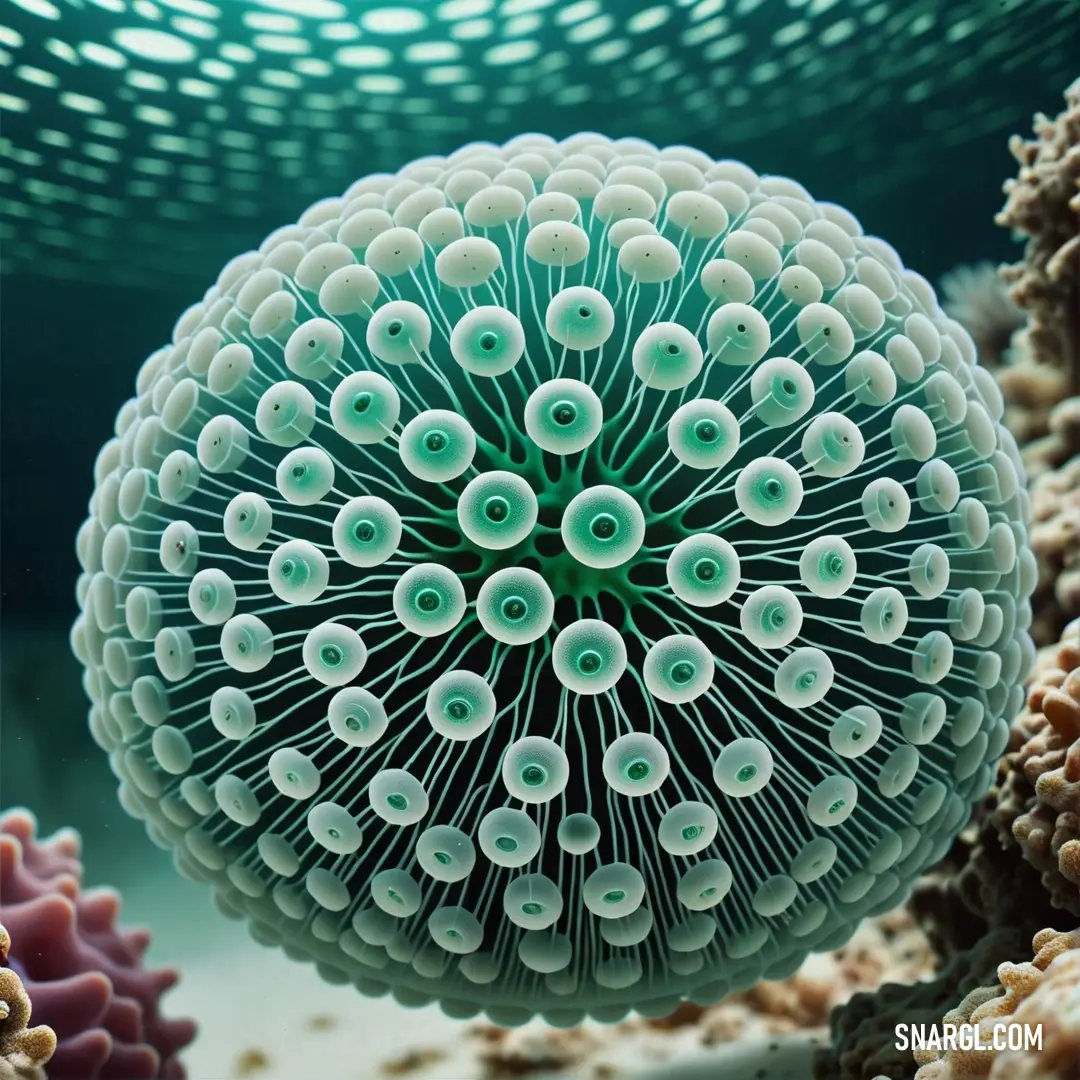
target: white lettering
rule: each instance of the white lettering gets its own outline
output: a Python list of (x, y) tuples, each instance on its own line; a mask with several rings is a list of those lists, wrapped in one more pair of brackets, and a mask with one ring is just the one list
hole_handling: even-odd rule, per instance
[(1042, 1026), (1000, 1022), (988, 1031), (977, 1025), (963, 1024), (924, 1025), (920, 1024), (899, 1024), (894, 1027), (895, 1047), (898, 1051), (924, 1051), (941, 1055), (949, 1052), (965, 1051), (1003, 1052), (1031, 1051), (1042, 1052)]

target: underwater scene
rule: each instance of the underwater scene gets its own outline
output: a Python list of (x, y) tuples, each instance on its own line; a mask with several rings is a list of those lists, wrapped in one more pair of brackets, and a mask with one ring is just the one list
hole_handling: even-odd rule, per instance
[(0, 1080), (1080, 1080), (1080, 0), (0, 0)]

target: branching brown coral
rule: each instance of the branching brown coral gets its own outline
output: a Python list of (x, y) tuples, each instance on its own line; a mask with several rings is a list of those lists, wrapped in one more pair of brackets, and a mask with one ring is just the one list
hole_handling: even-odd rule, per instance
[[(0, 1080), (45, 1080), (44, 1066), (53, 1056), (57, 1043), (56, 1033), (46, 1025), (29, 1027), (32, 1009), (31, 1001), (17, 973), (9, 968), (3, 966), (0, 970)], [(0, 964), (6, 964), (11, 945), (10, 937), (5, 927), (0, 924)]]
[(1018, 844), (1026, 861), (1040, 872), (1042, 884), (1055, 907), (1080, 916), (1080, 623), (1070, 624), (1057, 655), (1058, 666), (1045, 672), (1029, 692), (1027, 707), (1013, 723), (1009, 750), (1004, 761), (1005, 777), (993, 819), (1005, 845)]
[[(1025, 443), (1018, 435), (1021, 455), (1029, 481), (1039, 481), (1044, 475), (1069, 463), (1080, 450), (1080, 396), (1066, 397), (1063, 392), (1046, 398), (1046, 426), (1032, 433), (1030, 440)], [(1007, 399), (1010, 391), (1006, 389), (1007, 372), (1000, 372), (997, 377), (999, 385)], [(1016, 364), (1010, 371), (1032, 370), (1030, 365)], [(1055, 369), (1058, 386), (1062, 384), (1063, 374)], [(1029, 395), (1034, 399), (1037, 395)]]
[(1038, 113), (1034, 126), (1036, 138), (1028, 141), (1014, 134), (1009, 147), (1021, 167), (1018, 176), (1005, 184), (1006, 204), (996, 219), (998, 224), (1028, 236), (1024, 261), (1003, 270), (1013, 301), (1030, 315), (1023, 342), (1033, 361), (1068, 371), (1072, 393), (1080, 393), (1080, 78), (1065, 91), (1067, 107), (1055, 120)]
[[(1032, 603), (1035, 614), (1031, 630), (1037, 645), (1046, 645), (1057, 640), (1062, 624), (1080, 613), (1080, 457), (1074, 457), (1067, 465), (1043, 473), (1033, 480), (1031, 487), (1032, 517), (1029, 540), (1038, 565), (1038, 584)], [(1064, 406), (1080, 406), (1080, 399), (1069, 399)], [(1080, 407), (1074, 410), (1080, 419)]]
[[(1007, 352), (1008, 362), (994, 372), (1005, 402), (1004, 423), (1023, 448), (1022, 456), (1029, 473), (1041, 472), (1038, 455), (1027, 453), (1027, 446), (1040, 447), (1045, 455), (1067, 453), (1066, 448), (1074, 445), (1060, 438), (1055, 428), (1055, 419), (1069, 389), (1067, 377), (1061, 369), (1033, 361), (1022, 347), (1014, 347)], [(1019, 343), (1023, 331), (1016, 335)]]
[[(1021, 1075), (1044, 1080), (1072, 1080), (1080, 1066), (1080, 979), (1076, 979), (1080, 957), (1080, 930), (1062, 933), (1047, 928), (1033, 937), (1034, 960), (1029, 963), (1002, 963), (998, 969), (998, 985), (980, 987), (968, 993), (956, 1008), (944, 1014), (942, 1025), (971, 1024), (979, 1029), (981, 1048), (951, 1048), (941, 1051), (917, 1050), (914, 1055), (920, 1066), (914, 1080), (1014, 1080)], [(1051, 1019), (1050, 1043), (1038, 1054), (1003, 1053), (993, 1049), (994, 1025), (1005, 1022), (1033, 1025), (1043, 1022)], [(1074, 1007), (1061, 1010), (1061, 1003)]]
[(1053, 121), (1040, 113), (1035, 120), (1035, 140), (1013, 136), (1009, 146), (1020, 167), (1019, 174), (1004, 185), (1007, 198), (997, 223), (1027, 236), (1024, 260), (1001, 271), (1012, 301), (1028, 315), (1028, 324), (1014, 335), (1008, 354), (1010, 362), (996, 373), (1007, 405), (1006, 420), (1024, 447), (1022, 453), (1032, 488), (1033, 522), (1030, 542), (1039, 562), (1039, 585), (1032, 602), (1037, 615), (1031, 631), (1037, 645), (1053, 643), (1064, 624), (1080, 614), (1080, 537), (1080, 432), (1080, 78), (1065, 93), (1067, 108)]

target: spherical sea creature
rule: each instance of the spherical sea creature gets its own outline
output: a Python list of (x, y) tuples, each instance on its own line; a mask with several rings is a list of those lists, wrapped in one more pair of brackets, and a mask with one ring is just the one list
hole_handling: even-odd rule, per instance
[(839, 946), (863, 917), (899, 903), (920, 871), (943, 854), (988, 786), (1034, 654), (1028, 632), (1036, 568), (1025, 538), (1029, 507), (1015, 441), (1001, 426), (1002, 400), (965, 331), (942, 313), (931, 287), (841, 207), (814, 200), (800, 184), (696, 151), (586, 133), (560, 142), (536, 134), (415, 161), (396, 175), (370, 175), (233, 261), (144, 366), (95, 467), (96, 489), (77, 544), (82, 568), (72, 646), (85, 665), (91, 728), (120, 780), (121, 803), (258, 938), (367, 993), (514, 1025), (538, 1013), (554, 1024), (655, 1014), (792, 972), (809, 951)]

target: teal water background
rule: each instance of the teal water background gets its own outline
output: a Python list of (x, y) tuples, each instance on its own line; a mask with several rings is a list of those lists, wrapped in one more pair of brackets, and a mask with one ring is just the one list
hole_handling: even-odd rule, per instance
[[(70, 823), (84, 834), (88, 881), (123, 885), (133, 918), (165, 920), (160, 891), (147, 884), (169, 878), (169, 859), (119, 807), (105, 755), (89, 739), (80, 669), (66, 642), (75, 607), (74, 537), (92, 490), (92, 464), (145, 356), (168, 339), (175, 318), (212, 283), (221, 264), (324, 195), (337, 194), (356, 177), (475, 139), (504, 139), (526, 129), (565, 135), (581, 128), (687, 144), (798, 179), (817, 197), (839, 202), (897, 247), (907, 263), (934, 280), (957, 263), (1016, 258), (1016, 245), (991, 219), (1003, 200), (1000, 184), (1017, 170), (1006, 146), (1011, 132), (1028, 133), (1033, 111), (1057, 112), (1065, 85), (1080, 73), (1080, 5), (1073, 0), (891, 0), (762, 0), (755, 2), (458, 5), (459, 16), (440, 18), (447, 5), (332, 3), (328, 0), (236, 0), (165, 2), (6, 0), (0, 7), (0, 270), (0, 804), (32, 806), (45, 832)], [(175, 913), (201, 919), (209, 904), (202, 891), (176, 879)], [(454, 44), (455, 60), (426, 62), (418, 45)], [(398, 30), (370, 23), (372, 10), (398, 12)], [(467, 70), (432, 83), (423, 73), (432, 66)], [(575, 27), (608, 18), (611, 27), (592, 38)], [(533, 41), (508, 63), (491, 50)], [(184, 42), (179, 60), (149, 30)], [(628, 51), (596, 52), (620, 40)], [(712, 36), (700, 28), (724, 20)]]

